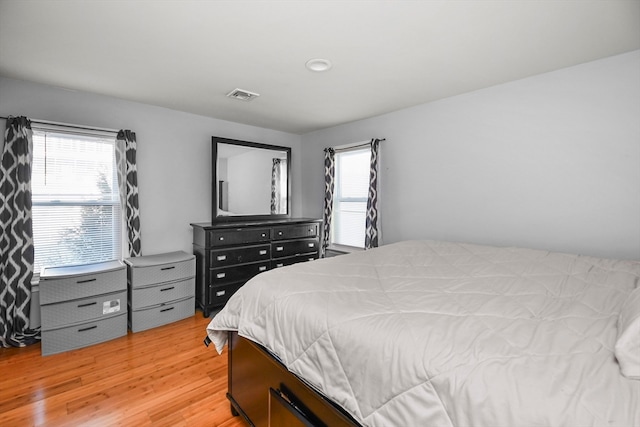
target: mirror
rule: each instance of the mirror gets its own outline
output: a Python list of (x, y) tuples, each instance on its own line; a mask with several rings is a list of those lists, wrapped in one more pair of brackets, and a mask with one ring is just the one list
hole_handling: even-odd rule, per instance
[(291, 148), (217, 137), (212, 137), (212, 163), (213, 167), (212, 204), (212, 222), (254, 219), (282, 218), (290, 216), (290, 176)]

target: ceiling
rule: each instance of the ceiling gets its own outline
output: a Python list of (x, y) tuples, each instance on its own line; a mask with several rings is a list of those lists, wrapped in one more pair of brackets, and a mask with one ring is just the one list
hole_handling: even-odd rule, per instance
[[(365, 118), (625, 52), (640, 49), (640, 1), (586, 0), (352, 1), (210, 1), (134, 0), (130, 1), (0, 0), (0, 75), (8, 77), (112, 96), (221, 119), (300, 134)], [(322, 74), (307, 70), (304, 63), (313, 58), (329, 59), (334, 67)], [(249, 103), (225, 97), (235, 87), (261, 94)]]

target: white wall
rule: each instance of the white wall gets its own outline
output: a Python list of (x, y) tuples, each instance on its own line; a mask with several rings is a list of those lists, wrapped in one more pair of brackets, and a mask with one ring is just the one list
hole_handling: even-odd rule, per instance
[[(301, 212), (300, 159), (300, 136), (267, 129), (243, 125), (99, 95), (80, 92), (4, 78), (0, 78), (0, 116), (21, 115), (36, 119), (115, 129), (130, 129), (136, 132), (138, 145), (137, 162), (138, 166), (139, 201), (141, 213), (142, 255), (181, 250), (191, 253), (192, 231), (189, 224), (193, 222), (209, 222), (211, 218), (211, 136), (217, 136), (292, 147), (292, 168), (293, 216), (299, 216)], [(4, 120), (0, 120), (0, 130), (4, 135)]]
[(382, 168), (381, 218), (385, 243), (421, 238), (523, 246), (609, 257), (640, 259), (640, 50), (629, 53), (509, 83), (368, 119), (303, 135), (303, 216), (321, 216), (324, 187), (322, 148), (356, 142), (373, 137), (386, 138), (381, 144)]

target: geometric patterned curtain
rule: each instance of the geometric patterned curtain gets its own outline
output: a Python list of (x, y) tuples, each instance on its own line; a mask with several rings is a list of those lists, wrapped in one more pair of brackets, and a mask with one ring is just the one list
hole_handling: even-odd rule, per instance
[(272, 158), (272, 165), (271, 188), (271, 214), (287, 214), (287, 201), (285, 189), (283, 187), (287, 184), (283, 180), (286, 176), (287, 159)]
[(137, 145), (135, 133), (129, 130), (120, 130), (117, 135), (116, 142), (116, 161), (118, 165), (118, 177), (123, 218), (127, 226), (129, 257), (141, 256), (140, 214), (139, 209), (136, 155)]
[(31, 283), (33, 275), (34, 249), (31, 204), (31, 171), (33, 152), (33, 145), (31, 123), (26, 117), (8, 117), (6, 124), (5, 139), (0, 166), (0, 332), (0, 346), (5, 347), (22, 347), (37, 342), (40, 338), (40, 331), (30, 329)]
[(379, 232), (378, 227), (378, 179), (379, 139), (372, 139), (371, 144), (371, 153), (370, 168), (369, 185), (367, 205), (366, 218), (365, 243), (364, 250), (378, 247), (379, 242), (378, 241)]
[(324, 153), (325, 190), (324, 201), (324, 211), (323, 215), (324, 229), (321, 255), (323, 258), (330, 243), (332, 211), (333, 207), (335, 170), (335, 150), (332, 148), (325, 148)]

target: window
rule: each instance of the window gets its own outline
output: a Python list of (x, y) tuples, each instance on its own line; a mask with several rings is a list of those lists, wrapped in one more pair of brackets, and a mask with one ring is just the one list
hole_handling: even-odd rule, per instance
[(33, 125), (32, 214), (35, 256), (34, 273), (39, 274), (43, 266), (73, 265), (121, 259), (122, 226), (115, 154), (115, 135), (104, 133), (86, 133), (59, 127), (42, 127)]
[(335, 152), (335, 180), (333, 212), (331, 230), (331, 240), (332, 244), (363, 248), (365, 240), (365, 225), (369, 182), (370, 160), (371, 153), (370, 148), (366, 147), (347, 151)]

